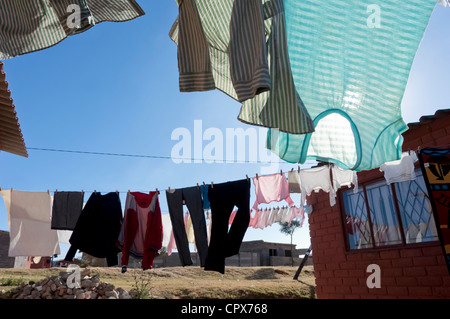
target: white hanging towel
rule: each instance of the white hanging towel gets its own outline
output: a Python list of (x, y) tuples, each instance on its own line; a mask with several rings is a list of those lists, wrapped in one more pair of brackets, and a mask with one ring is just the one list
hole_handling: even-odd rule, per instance
[(416, 153), (412, 151), (410, 152), (403, 152), (400, 160), (393, 161), (382, 164), (379, 169), (380, 171), (384, 172), (384, 176), (388, 184), (392, 183), (405, 181), (410, 180), (414, 180), (416, 177), (414, 170), (414, 164), (418, 159)]
[(300, 171), (300, 178), (302, 205), (303, 206), (305, 205), (306, 197), (310, 195), (313, 191), (317, 192), (322, 189), (325, 193), (330, 193), (330, 205), (334, 207), (335, 201), (335, 197), (333, 193), (333, 189), (331, 184), (330, 171), (329, 166), (320, 166), (318, 167), (304, 169)]
[(50, 193), (46, 192), (34, 192), (11, 190), (10, 213), (10, 243), (8, 256), (12, 257), (19, 256), (51, 256), (55, 254), (60, 254), (60, 250), (57, 231), (51, 229), (51, 212), (52, 206)]
[(339, 166), (333, 165), (332, 170), (333, 185), (333, 189), (334, 203), (337, 193), (338, 189), (342, 187), (343, 186), (351, 187), (352, 183), (354, 186), (354, 193), (357, 193), (358, 189), (358, 187), (357, 172), (355, 171), (342, 169)]
[(354, 192), (355, 194), (358, 190), (358, 186), (357, 173), (356, 171), (341, 169), (339, 166), (333, 165), (332, 169), (333, 183), (333, 187), (336, 192), (337, 192), (337, 190), (343, 186), (351, 187), (352, 183), (355, 187), (354, 188)]
[(167, 247), (170, 241), (170, 239), (172, 231), (172, 224), (170, 219), (170, 215), (167, 213), (163, 213), (165, 214), (161, 214), (163, 227), (163, 239), (162, 246)]

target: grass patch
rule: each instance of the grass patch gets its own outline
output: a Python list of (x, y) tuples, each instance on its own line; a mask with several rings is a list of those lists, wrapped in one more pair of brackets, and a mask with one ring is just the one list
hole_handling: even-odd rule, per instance
[[(278, 267), (227, 267), (225, 274), (211, 271), (206, 271), (197, 266), (188, 266), (186, 267), (176, 267), (158, 268), (147, 270), (128, 268), (127, 272), (121, 274), (121, 267), (90, 267), (91, 275), (98, 274), (102, 282), (106, 282), (129, 291), (133, 289), (138, 293), (133, 298), (172, 299), (307, 299), (315, 299), (315, 280), (313, 266), (305, 266), (298, 279), (293, 280), (297, 267), (282, 266)], [(52, 275), (58, 275), (60, 271), (68, 270), (64, 268), (36, 269), (0, 269), (0, 276), (1, 290), (14, 288), (24, 281), (37, 281)]]

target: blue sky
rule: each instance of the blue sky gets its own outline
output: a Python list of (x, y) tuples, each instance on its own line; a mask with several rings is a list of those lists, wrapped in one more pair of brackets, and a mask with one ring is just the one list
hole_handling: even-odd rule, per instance
[[(27, 147), (164, 156), (170, 156), (172, 148), (177, 142), (171, 139), (172, 132), (178, 128), (186, 128), (193, 133), (195, 120), (202, 120), (203, 130), (217, 128), (224, 132), (228, 128), (250, 128), (237, 120), (240, 104), (218, 91), (191, 93), (179, 93), (178, 85), (177, 48), (167, 35), (178, 13), (175, 1), (141, 1), (140, 5), (147, 14), (132, 21), (119, 23), (104, 22), (79, 35), (73, 36), (51, 48), (4, 61), (4, 68)], [(145, 191), (194, 186), (198, 183), (223, 182), (240, 179), (270, 171), (266, 164), (244, 163), (209, 164), (205, 163), (175, 164), (171, 159), (159, 159), (51, 152), (29, 150), (29, 159), (4, 152), (0, 152), (0, 163), (3, 168), (0, 174), (0, 187), (28, 191), (85, 190), (85, 201), (94, 189), (103, 193), (119, 190), (124, 205), (126, 191)], [(450, 69), (450, 9), (437, 5), (415, 59), (402, 103), (402, 114), (406, 123), (418, 121), (421, 116), (433, 114), (438, 109), (449, 108), (448, 90)], [(280, 233), (278, 224), (262, 230), (249, 229), (244, 240), (259, 240), (289, 243), (290, 238)], [(308, 248), (310, 241), (307, 221), (294, 235), (294, 242), (300, 248)], [(8, 231), (6, 211), (0, 200), (0, 229)], [(165, 195), (162, 191), (160, 200), (163, 213), (167, 212)], [(281, 164), (275, 171), (297, 168), (297, 165)], [(293, 200), (298, 205), (301, 199), (295, 194)], [(252, 187), (251, 206), (254, 199)]]

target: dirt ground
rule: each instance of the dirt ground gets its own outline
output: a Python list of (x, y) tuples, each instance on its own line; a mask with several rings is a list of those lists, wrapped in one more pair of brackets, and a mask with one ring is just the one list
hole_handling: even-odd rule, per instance
[[(91, 275), (99, 274), (101, 281), (113, 284), (116, 288), (120, 287), (128, 291), (132, 289), (138, 289), (147, 291), (148, 298), (159, 299), (243, 299), (315, 299), (315, 282), (313, 266), (305, 266), (297, 280), (292, 279), (298, 267), (281, 266), (277, 267), (226, 267), (225, 274), (210, 271), (206, 271), (199, 267), (190, 266), (188, 267), (176, 267), (158, 268), (149, 270), (135, 269), (130, 269), (125, 273), (121, 273), (121, 267), (89, 267)], [(58, 275), (61, 270), (65, 272), (66, 268), (55, 268), (46, 269), (0, 269), (0, 290), (5, 292), (16, 287), (23, 281), (37, 281), (52, 275)]]

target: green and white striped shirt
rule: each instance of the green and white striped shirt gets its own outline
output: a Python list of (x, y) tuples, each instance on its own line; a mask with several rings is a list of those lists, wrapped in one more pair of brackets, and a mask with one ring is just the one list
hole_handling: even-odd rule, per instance
[(203, 0), (179, 0), (179, 15), (169, 34), (172, 39), (178, 46), (178, 63), (180, 75), (180, 91), (186, 92), (212, 90), (217, 88), (236, 100), (243, 103), (238, 119), (248, 124), (278, 129), (281, 131), (296, 134), (302, 134), (314, 131), (314, 125), (306, 109), (296, 91), (290, 70), (285, 28), (283, 0)]
[[(0, 0), (0, 59), (6, 59), (44, 49), (52, 46), (64, 40), (67, 36), (85, 31), (97, 23), (105, 21), (124, 22), (146, 14), (134, 0)], [(79, 23), (75, 27), (68, 23), (68, 19), (72, 22), (71, 16), (78, 13), (69, 5), (75, 5), (79, 10)]]

